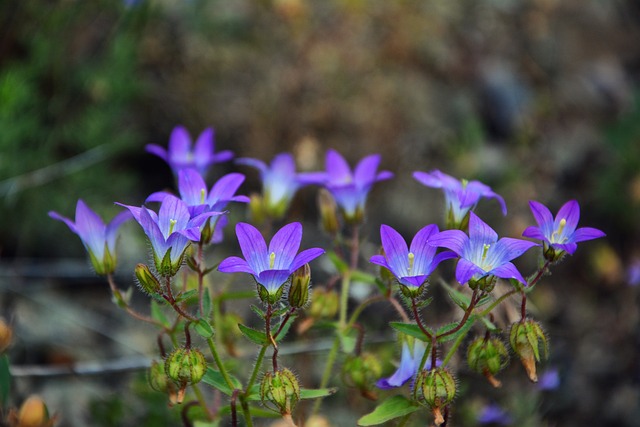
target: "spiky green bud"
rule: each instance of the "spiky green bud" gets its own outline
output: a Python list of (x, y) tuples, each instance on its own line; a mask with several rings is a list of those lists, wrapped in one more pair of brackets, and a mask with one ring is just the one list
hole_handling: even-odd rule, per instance
[(541, 357), (546, 359), (548, 355), (548, 340), (542, 328), (538, 322), (530, 319), (526, 319), (522, 321), (514, 323), (511, 327), (510, 334), (510, 344), (515, 353), (519, 356), (529, 378), (533, 382), (537, 382), (536, 363), (541, 361)]
[(262, 380), (260, 388), (261, 398), (264, 406), (271, 407), (283, 415), (291, 414), (295, 406), (300, 399), (300, 389), (298, 381), (295, 375), (288, 368), (282, 368), (274, 372), (266, 372)]
[(180, 384), (194, 384), (199, 382), (203, 377), (207, 369), (207, 363), (205, 357), (201, 351), (197, 349), (187, 348), (178, 348), (169, 355), (165, 361), (165, 372), (169, 378)]

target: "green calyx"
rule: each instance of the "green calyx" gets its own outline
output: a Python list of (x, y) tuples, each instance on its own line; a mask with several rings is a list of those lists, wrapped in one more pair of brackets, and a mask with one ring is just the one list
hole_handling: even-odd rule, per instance
[(266, 372), (262, 380), (260, 388), (260, 393), (262, 401), (265, 406), (270, 407), (283, 415), (291, 414), (295, 406), (300, 399), (300, 389), (298, 381), (295, 375), (288, 368), (281, 368), (274, 372)]
[(180, 384), (193, 384), (197, 383), (203, 378), (207, 368), (207, 363), (205, 357), (201, 351), (197, 349), (185, 348), (178, 348), (169, 355), (165, 361), (164, 369), (168, 377)]

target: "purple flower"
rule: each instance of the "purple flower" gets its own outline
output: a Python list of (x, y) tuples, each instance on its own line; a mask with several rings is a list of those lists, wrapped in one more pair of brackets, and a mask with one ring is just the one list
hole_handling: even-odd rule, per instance
[(507, 425), (511, 425), (513, 421), (511, 416), (508, 413), (494, 403), (483, 408), (477, 419), (480, 424), (495, 424), (507, 426)]
[(532, 242), (519, 239), (507, 238), (498, 239), (497, 233), (472, 212), (470, 212), (469, 227), (469, 236), (459, 230), (448, 230), (440, 232), (429, 239), (429, 244), (450, 249), (461, 257), (456, 268), (456, 280), (463, 285), (471, 280), (477, 281), (489, 276), (494, 276), (506, 279), (515, 279), (523, 284), (527, 284), (521, 274), (510, 261), (522, 254), (532, 247), (538, 245)]
[(630, 265), (628, 266), (627, 271), (627, 283), (632, 286), (636, 286), (640, 284), (640, 259), (635, 259), (637, 260), (632, 261)]
[(250, 166), (258, 170), (261, 176), (263, 188), (264, 206), (268, 214), (275, 218), (279, 218), (283, 217), (295, 193), (300, 187), (310, 184), (319, 184), (323, 182), (324, 178), (324, 174), (320, 173), (296, 173), (296, 166), (292, 155), (287, 152), (276, 155), (269, 166), (265, 163), (259, 160), (250, 158), (240, 158), (236, 159), (236, 163)]
[(380, 233), (384, 255), (374, 255), (369, 261), (375, 264), (380, 265), (390, 270), (401, 284), (410, 288), (420, 288), (441, 261), (456, 257), (455, 253), (448, 251), (443, 252), (436, 255), (436, 247), (430, 246), (427, 242), (430, 237), (439, 232), (437, 225), (427, 225), (418, 232), (413, 239), (409, 248), (401, 235), (391, 227), (383, 224), (380, 228)]
[(419, 171), (413, 173), (414, 178), (423, 185), (434, 188), (442, 188), (445, 194), (445, 201), (447, 209), (447, 225), (451, 228), (461, 228), (468, 213), (475, 208), (480, 198), (494, 198), (500, 203), (503, 215), (506, 215), (507, 211), (506, 205), (504, 199), (493, 191), (490, 187), (478, 181), (459, 180), (438, 170), (435, 170), (427, 173)]
[(278, 294), (293, 272), (325, 252), (322, 248), (311, 248), (298, 253), (302, 237), (302, 224), (295, 222), (282, 227), (273, 237), (268, 248), (264, 239), (258, 230), (250, 224), (240, 222), (236, 226), (236, 233), (244, 259), (234, 256), (224, 259), (218, 267), (219, 271), (226, 273), (244, 272), (253, 275), (257, 283), (263, 287), (270, 297)]
[(548, 208), (539, 202), (533, 201), (529, 202), (532, 213), (539, 227), (529, 226), (524, 231), (522, 236), (540, 240), (543, 242), (545, 258), (555, 261), (562, 257), (564, 253), (573, 254), (577, 248), (577, 243), (602, 237), (606, 235), (600, 230), (589, 227), (585, 227), (576, 229), (580, 215), (580, 207), (576, 200), (570, 200), (561, 207), (556, 216), (555, 219)]
[[(388, 389), (400, 387), (412, 378), (414, 377), (418, 370), (426, 349), (426, 344), (418, 340), (413, 340), (413, 352), (406, 341), (403, 341), (400, 365), (394, 374), (387, 378), (382, 378), (376, 382), (376, 387), (383, 389)], [(431, 369), (431, 358), (427, 359), (424, 369), (428, 370)], [(436, 359), (436, 365), (439, 366), (441, 362)]]
[(360, 161), (353, 172), (344, 158), (336, 150), (329, 150), (326, 155), (326, 179), (325, 186), (331, 192), (344, 214), (347, 221), (357, 223), (361, 221), (363, 217), (365, 204), (368, 193), (374, 183), (392, 178), (393, 174), (388, 171), (376, 172), (380, 162), (380, 155), (375, 154), (367, 156)]
[(115, 248), (117, 237), (117, 231), (121, 224), (131, 218), (131, 214), (126, 211), (122, 212), (115, 216), (107, 226), (102, 219), (81, 200), (78, 200), (76, 207), (75, 219), (75, 223), (69, 219), (53, 211), (48, 213), (51, 218), (62, 221), (71, 229), (71, 231), (78, 235), (89, 254), (93, 267), (97, 273), (103, 275), (111, 273), (115, 270), (116, 262), (116, 255)]
[(158, 214), (144, 207), (136, 207), (117, 203), (127, 208), (142, 227), (152, 246), (156, 268), (162, 276), (172, 276), (176, 274), (181, 265), (184, 253), (191, 241), (199, 241), (201, 237), (201, 227), (210, 217), (223, 214), (219, 212), (206, 212), (192, 218), (187, 207), (186, 203), (174, 196), (168, 195), (162, 201)]
[(542, 374), (537, 385), (538, 390), (548, 391), (557, 389), (560, 385), (560, 377), (559, 373), (557, 369), (549, 369)]
[(204, 176), (209, 168), (212, 164), (228, 161), (233, 157), (233, 153), (227, 150), (217, 153), (214, 150), (214, 131), (210, 128), (205, 129), (198, 138), (193, 149), (191, 138), (187, 130), (183, 126), (178, 126), (173, 129), (169, 142), (168, 150), (156, 144), (149, 144), (145, 147), (148, 152), (156, 155), (166, 161), (176, 175), (181, 170), (185, 168), (195, 168)]

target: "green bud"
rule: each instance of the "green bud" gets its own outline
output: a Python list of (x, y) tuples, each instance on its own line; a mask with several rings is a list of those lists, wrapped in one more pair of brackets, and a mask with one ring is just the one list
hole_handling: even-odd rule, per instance
[(291, 279), (291, 284), (288, 291), (288, 301), (291, 307), (300, 308), (306, 305), (309, 300), (310, 279), (311, 275), (308, 262), (294, 272)]
[(158, 280), (153, 273), (152, 273), (147, 265), (140, 263), (136, 265), (134, 272), (140, 286), (143, 291), (150, 295), (157, 295), (162, 292), (162, 288)]
[(333, 318), (339, 310), (339, 297), (336, 292), (328, 290), (325, 288), (314, 288), (314, 293), (309, 310), (309, 314), (312, 318), (319, 319), (325, 318), (326, 319)]
[(284, 285), (280, 286), (277, 290), (269, 292), (262, 284), (257, 283), (257, 287), (258, 295), (261, 301), (266, 304), (274, 304), (278, 303), (281, 299), (283, 295), (285, 286)]
[(116, 265), (116, 259), (115, 254), (111, 254), (108, 247), (106, 243), (105, 244), (103, 259), (99, 259), (95, 256), (91, 250), (88, 250), (90, 260), (95, 271), (99, 275), (106, 275), (114, 272)]
[(328, 234), (332, 236), (337, 234), (339, 232), (340, 228), (337, 212), (337, 206), (335, 200), (329, 191), (323, 188), (318, 191), (318, 204), (320, 213), (321, 225), (322, 229)]
[(298, 381), (295, 375), (288, 368), (282, 368), (274, 372), (266, 372), (261, 382), (260, 391), (262, 401), (264, 405), (269, 407), (271, 403), (275, 409), (282, 415), (290, 415), (294, 407), (300, 399), (300, 389)]
[(456, 382), (452, 374), (444, 368), (438, 367), (434, 369), (421, 371), (417, 377), (415, 386), (421, 393), (422, 400), (432, 409), (436, 425), (440, 425), (444, 423), (444, 419), (442, 415), (442, 409), (454, 399), (456, 392)]
[(500, 387), (501, 383), (493, 376), (507, 366), (509, 362), (509, 355), (505, 346), (502, 341), (496, 338), (487, 339), (479, 338), (472, 342), (467, 351), (467, 361), (470, 368), (476, 372), (483, 374), (494, 387)]
[(344, 382), (349, 386), (356, 387), (362, 391), (366, 391), (370, 390), (372, 385), (382, 374), (382, 365), (377, 357), (370, 353), (363, 353), (359, 355), (349, 355), (344, 362), (342, 369), (342, 377)]
[(550, 246), (547, 242), (543, 242), (543, 255), (545, 259), (553, 263), (555, 263), (559, 261), (566, 255), (566, 251)]
[(156, 265), (156, 269), (161, 276), (166, 277), (171, 277), (175, 276), (182, 265), (183, 258), (185, 253), (183, 252), (173, 264), (171, 258), (171, 248), (169, 248), (164, 255), (162, 259), (159, 258), (157, 254), (154, 253), (154, 260)]
[(147, 375), (147, 379), (149, 384), (152, 389), (163, 393), (168, 391), (169, 387), (173, 385), (169, 379), (165, 371), (164, 365), (154, 360), (151, 365), (148, 371)]
[(541, 361), (541, 345), (542, 347), (542, 357), (546, 358), (548, 355), (548, 341), (540, 324), (530, 319), (526, 319), (522, 321), (515, 323), (511, 326), (510, 337), (510, 344), (515, 353), (519, 356), (529, 378), (533, 382), (537, 382), (536, 363)]
[(201, 351), (197, 349), (185, 348), (178, 348), (169, 355), (165, 361), (164, 369), (168, 377), (180, 384), (194, 384), (199, 382), (203, 377), (207, 368), (207, 363), (205, 358)]
[(470, 289), (474, 290), (478, 289), (486, 293), (490, 292), (494, 289), (497, 279), (497, 277), (493, 275), (487, 275), (475, 280), (473, 279), (469, 280), (468, 285)]

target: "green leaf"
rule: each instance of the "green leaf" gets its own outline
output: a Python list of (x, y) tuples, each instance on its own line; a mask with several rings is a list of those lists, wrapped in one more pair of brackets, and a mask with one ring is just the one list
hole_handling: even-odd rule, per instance
[(345, 353), (350, 353), (354, 351), (357, 340), (357, 331), (351, 328), (350, 329), (344, 330), (339, 332), (339, 336), (342, 350)]
[(300, 389), (300, 399), (314, 399), (329, 396), (334, 394), (337, 392), (337, 388), (333, 388), (313, 389)]
[(176, 303), (187, 302), (193, 302), (190, 300), (197, 300), (198, 296), (198, 291), (197, 289), (193, 289), (188, 291), (179, 293), (175, 298)]
[(296, 317), (295, 315), (291, 315), (288, 320), (286, 324), (282, 327), (282, 329), (279, 334), (275, 337), (276, 342), (280, 342), (287, 334), (294, 321)]
[(347, 263), (338, 255), (333, 251), (328, 251), (326, 254), (332, 263), (333, 263), (337, 270), (340, 274), (344, 274), (349, 268)]
[(212, 302), (209, 288), (205, 288), (203, 294), (202, 309), (202, 313), (200, 313), (200, 317), (204, 319), (209, 319), (211, 315), (212, 309)]
[(382, 424), (386, 422), (412, 413), (420, 409), (420, 406), (403, 396), (397, 395), (389, 398), (384, 401), (375, 408), (374, 411), (362, 417), (358, 421), (358, 426), (370, 426)]
[(471, 302), (471, 298), (468, 296), (450, 286), (442, 281), (441, 284), (447, 291), (452, 301), (457, 305), (465, 312), (469, 306)]
[(424, 342), (430, 342), (431, 340), (425, 335), (417, 324), (412, 324), (400, 322), (390, 322), (389, 325), (394, 329), (400, 332), (418, 339)]
[(268, 343), (266, 335), (262, 332), (256, 330), (252, 328), (246, 326), (239, 323), (238, 326), (242, 334), (249, 340), (254, 343), (262, 346)]
[(260, 318), (265, 319), (266, 315), (263, 310), (258, 307), (255, 305), (250, 305), (251, 310), (259, 316)]
[(214, 335), (214, 331), (210, 324), (207, 320), (200, 318), (202, 319), (198, 319), (198, 321), (194, 323), (194, 328), (197, 333), (201, 336), (206, 339), (210, 338)]
[[(206, 373), (201, 381), (219, 390), (225, 394), (231, 396), (234, 390), (229, 387), (224, 378), (220, 372), (208, 366)], [(238, 379), (231, 375), (229, 375), (231, 381), (234, 385), (236, 389), (242, 389), (242, 385)]]
[(358, 270), (353, 270), (351, 273), (351, 277), (353, 281), (361, 282), (369, 284), (376, 284), (376, 278), (374, 275)]
[(10, 389), (11, 381), (11, 376), (9, 368), (9, 359), (7, 355), (0, 356), (0, 401), (2, 409), (6, 409), (8, 401)]
[(159, 322), (164, 326), (167, 328), (171, 328), (171, 324), (167, 318), (162, 310), (161, 306), (155, 300), (151, 300), (151, 317), (155, 320)]
[[(454, 333), (443, 337), (439, 337), (438, 340), (439, 343), (450, 341), (456, 339), (461, 335), (466, 334), (473, 325), (477, 319), (477, 316), (471, 315), (460, 329)], [(458, 326), (458, 322), (453, 322), (438, 328), (437, 335), (439, 335), (448, 332), (454, 329)]]
[(489, 331), (493, 333), (500, 333), (503, 331), (498, 327), (486, 317), (482, 316), (478, 316), (478, 319), (482, 321), (487, 329)]

